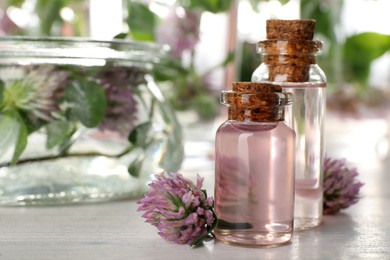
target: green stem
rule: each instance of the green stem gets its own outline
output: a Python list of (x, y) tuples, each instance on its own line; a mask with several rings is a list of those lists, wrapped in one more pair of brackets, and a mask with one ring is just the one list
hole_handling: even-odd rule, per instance
[(79, 157), (87, 157), (104, 156), (110, 158), (119, 158), (133, 150), (136, 146), (131, 146), (122, 151), (121, 153), (112, 155), (96, 152), (74, 153), (64, 154), (45, 156), (31, 158), (21, 159), (16, 162), (16, 164), (11, 164), (13, 163), (9, 162), (0, 163), (0, 168), (5, 167), (21, 165), (31, 163), (49, 161), (66, 158)]

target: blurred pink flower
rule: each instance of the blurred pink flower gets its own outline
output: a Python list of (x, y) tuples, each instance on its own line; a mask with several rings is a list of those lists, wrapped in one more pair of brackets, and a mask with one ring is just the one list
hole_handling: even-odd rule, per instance
[(359, 198), (359, 193), (360, 189), (364, 184), (357, 180), (358, 173), (356, 168), (351, 168), (353, 169), (347, 167), (345, 159), (336, 160), (329, 157), (325, 157), (324, 164), (324, 214), (334, 214), (358, 202)]
[(175, 7), (168, 16), (158, 28), (156, 34), (158, 43), (167, 44), (172, 48), (172, 55), (176, 58), (180, 58), (185, 51), (189, 51), (192, 52), (199, 41), (199, 35), (200, 19), (201, 13), (196, 11), (186, 9), (182, 7)]
[(0, 8), (0, 34), (1, 36), (5, 36), (9, 35), (16, 34), (20, 29), (10, 18), (7, 13), (6, 10), (1, 10)]

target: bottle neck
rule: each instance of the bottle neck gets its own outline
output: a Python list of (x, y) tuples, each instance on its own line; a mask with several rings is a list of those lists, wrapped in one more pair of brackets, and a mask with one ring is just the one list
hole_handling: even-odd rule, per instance
[(230, 125), (235, 129), (242, 131), (254, 132), (255, 131), (267, 131), (272, 130), (281, 125), (278, 124), (282, 123), (284, 123), (279, 121), (273, 122), (244, 122), (232, 120), (228, 120), (224, 123)]
[(312, 64), (316, 64), (316, 56), (313, 54), (309, 54), (301, 55), (298, 53), (294, 53), (290, 54), (263, 54), (263, 61), (265, 64), (272, 65), (299, 66), (301, 67), (305, 66), (309, 66)]
[(311, 65), (316, 64), (316, 55), (321, 52), (322, 43), (318, 41), (306, 40), (290, 40), (286, 41), (274, 40), (267, 40), (258, 42), (259, 51), (263, 58), (263, 62), (268, 68), (268, 77), (270, 81), (297, 82), (304, 82), (309, 81)]
[(316, 59), (314, 55), (299, 56), (293, 55), (286, 55), (263, 55), (263, 63), (267, 66), (268, 70), (268, 78), (270, 81), (281, 82), (306, 82), (310, 80), (310, 71), (311, 65), (316, 64)]

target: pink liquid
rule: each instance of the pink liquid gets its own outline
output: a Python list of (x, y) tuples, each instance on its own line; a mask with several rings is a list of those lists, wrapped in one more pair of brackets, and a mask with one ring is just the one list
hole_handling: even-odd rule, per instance
[(216, 163), (215, 210), (219, 222), (215, 230), (216, 237), (223, 242), (253, 246), (259, 245), (270, 246), (286, 243), (291, 239), (293, 230), (294, 182), (294, 161), (295, 135), (293, 131), (282, 122), (262, 123), (235, 123), (227, 120), (218, 130), (216, 137)]

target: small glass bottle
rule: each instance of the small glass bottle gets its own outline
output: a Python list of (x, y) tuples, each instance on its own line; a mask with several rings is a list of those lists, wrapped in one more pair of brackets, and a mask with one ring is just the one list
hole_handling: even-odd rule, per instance
[(228, 120), (219, 127), (216, 134), (215, 194), (215, 212), (218, 219), (218, 223), (215, 229), (215, 234), (218, 239), (225, 243), (249, 246), (273, 246), (285, 243), (291, 240), (293, 229), (294, 182), (294, 152), (295, 132), (284, 123), (284, 106), (290, 104), (292, 99), (291, 94), (282, 92), (281, 87), (273, 84), (246, 82), (235, 82), (232, 91), (223, 91), (221, 95), (221, 103), (228, 106)]
[(322, 42), (313, 40), (315, 20), (267, 20), (267, 40), (258, 42), (258, 49), (263, 58), (263, 63), (253, 72), (252, 81), (257, 82), (269, 82), (281, 85), (284, 91), (293, 93), (293, 101), (292, 106), (286, 108), (286, 122), (296, 133), (296, 168), (295, 172), (296, 180), (295, 187), (296, 191), (295, 198), (294, 228), (299, 230), (315, 227), (321, 223), (323, 207), (323, 167), (324, 145), (324, 119), (326, 104), (326, 76), (316, 62), (316, 55), (320, 53), (322, 48)]

